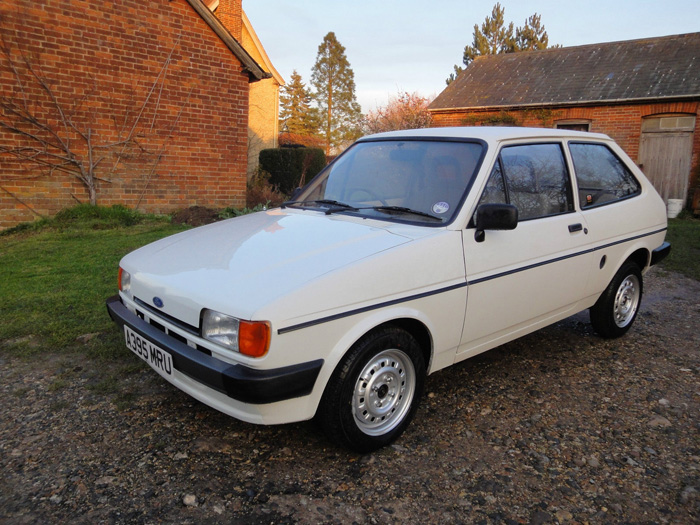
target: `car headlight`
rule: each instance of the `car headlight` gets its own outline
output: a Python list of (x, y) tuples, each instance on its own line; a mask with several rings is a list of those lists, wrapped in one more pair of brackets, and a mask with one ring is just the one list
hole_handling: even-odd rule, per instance
[(126, 271), (119, 267), (118, 278), (119, 286), (119, 290), (125, 293), (130, 293), (130, 274)]
[(252, 357), (263, 357), (269, 349), (271, 328), (269, 323), (260, 321), (252, 322), (241, 320), (234, 317), (211, 310), (204, 310), (202, 317), (202, 337), (234, 351)]

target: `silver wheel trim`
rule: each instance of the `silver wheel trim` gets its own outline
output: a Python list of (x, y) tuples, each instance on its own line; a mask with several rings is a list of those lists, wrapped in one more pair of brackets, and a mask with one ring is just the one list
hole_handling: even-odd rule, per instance
[(623, 328), (627, 326), (633, 319), (639, 305), (640, 299), (640, 285), (639, 280), (636, 275), (630, 274), (623, 280), (618, 289), (615, 297), (613, 314), (615, 323), (618, 327)]
[(376, 355), (364, 366), (355, 383), (352, 400), (352, 409), (356, 424), (363, 433), (372, 436), (378, 436), (386, 434), (395, 428), (402, 422), (409, 410), (415, 393), (416, 376), (413, 363), (409, 356), (401, 350), (393, 349), (387, 349)]

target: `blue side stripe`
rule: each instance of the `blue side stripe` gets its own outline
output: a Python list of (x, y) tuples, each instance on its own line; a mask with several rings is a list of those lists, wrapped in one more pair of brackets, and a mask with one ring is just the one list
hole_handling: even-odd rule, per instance
[(409, 296), (364, 307), (283, 328), (277, 330), (278, 335), (284, 334), (294, 331), (374, 310), (435, 295), (444, 293), (468, 286), (477, 284), (554, 263), (571, 258), (587, 254), (638, 239), (666, 231), (667, 227), (652, 232), (609, 243), (598, 247), (585, 250), (572, 254), (533, 264), (485, 277), (468, 281), (432, 291)]
[(668, 228), (664, 228), (648, 233), (639, 235), (618, 241), (612, 242), (598, 247), (585, 250), (575, 253), (563, 256), (518, 268), (490, 276), (485, 277), (468, 281), (468, 285), (473, 285), (524, 271), (543, 266), (579, 256), (595, 252), (617, 245), (632, 241), (641, 238), (653, 235), (666, 231)]

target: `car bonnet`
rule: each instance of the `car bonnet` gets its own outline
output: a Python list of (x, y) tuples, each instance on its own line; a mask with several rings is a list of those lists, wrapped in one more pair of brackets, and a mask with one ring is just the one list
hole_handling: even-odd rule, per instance
[(328, 216), (313, 212), (271, 210), (225, 221), (181, 233), (143, 247), (128, 255), (121, 262), (122, 267), (131, 273), (131, 289), (134, 296), (151, 305), (156, 297), (162, 301), (161, 311), (186, 323), (198, 326), (201, 308), (208, 308), (245, 319), (253, 319), (257, 310), (307, 282), (359, 260), (410, 241), (409, 238), (376, 226), (375, 221), (356, 220), (336, 215)]

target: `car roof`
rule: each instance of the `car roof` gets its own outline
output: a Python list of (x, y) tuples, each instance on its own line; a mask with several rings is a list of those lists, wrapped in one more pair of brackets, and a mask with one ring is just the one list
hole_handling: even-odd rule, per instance
[(519, 139), (558, 138), (611, 140), (607, 135), (596, 133), (584, 132), (560, 129), (514, 127), (485, 127), (452, 127), (428, 128), (394, 131), (365, 136), (360, 141), (379, 139), (400, 138), (428, 138), (435, 139), (439, 138), (458, 139), (480, 139), (488, 142)]

